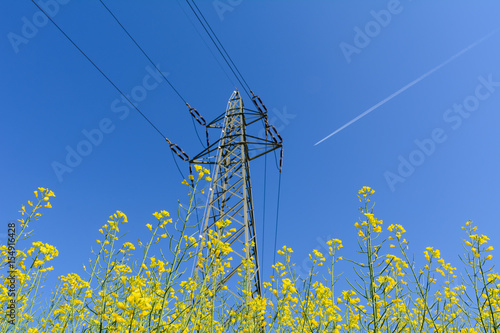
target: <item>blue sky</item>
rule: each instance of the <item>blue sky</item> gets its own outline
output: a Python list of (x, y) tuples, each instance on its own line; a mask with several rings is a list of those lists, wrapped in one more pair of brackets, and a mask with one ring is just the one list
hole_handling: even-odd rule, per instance
[[(494, 1), (348, 1), (201, 1), (197, 3), (253, 90), (263, 99), (270, 112), (270, 120), (282, 133), (285, 149), (277, 246), (287, 245), (295, 249), (294, 258), (300, 268), (308, 253), (330, 237), (343, 239), (346, 258), (356, 250), (357, 190), (365, 185), (375, 188), (376, 214), (385, 224), (399, 223), (405, 226), (412, 250), (420, 256), (427, 245), (439, 248), (444, 258), (458, 266), (464, 235), (460, 228), (469, 218), (479, 225), (479, 232), (490, 236), (493, 247), (499, 247), (497, 214), (499, 198), (500, 82), (498, 16), (500, 5)], [(148, 232), (144, 225), (153, 221), (152, 212), (164, 209), (175, 212), (178, 200), (186, 200), (187, 194), (166, 143), (137, 112), (121, 101), (121, 96), (50, 22), (39, 21), (35, 31), (26, 27), (39, 18), (38, 9), (28, 0), (10, 0), (0, 3), (0, 30), (2, 119), (0, 129), (2, 161), (1, 169), (0, 219), (4, 224), (0, 239), (3, 244), (8, 221), (19, 217), (17, 212), (38, 186), (49, 187), (57, 196), (41, 221), (32, 224), (36, 231), (34, 238), (55, 245), (60, 251), (53, 276), (81, 271), (101, 227), (112, 212), (120, 209), (129, 216), (130, 239), (146, 239)], [(211, 45), (199, 26), (200, 37), (190, 21), (196, 20), (184, 1), (107, 1), (108, 5), (183, 96), (209, 121), (223, 112), (236, 82), (224, 65), (228, 78), (204, 43)], [(98, 1), (59, 0), (52, 17), (89, 57), (128, 95), (146, 84), (150, 88), (137, 105), (163, 133), (192, 157), (202, 149), (185, 106), (163, 79), (151, 76), (151, 66)], [(268, 162), (264, 257), (264, 280), (269, 275), (273, 249), (278, 171)], [(72, 171), (57, 175), (53, 167), (55, 162), (67, 165), (68, 149), (76, 150), (96, 128), (106, 131), (87, 155), (73, 161)], [(264, 163), (258, 160), (251, 166), (258, 235), (262, 241), (263, 191)], [(415, 83), (341, 131), (316, 146), (318, 141), (417, 79)], [(189, 165), (178, 160), (181, 170), (187, 175)], [(346, 275), (351, 277), (352, 271), (345, 264)]]

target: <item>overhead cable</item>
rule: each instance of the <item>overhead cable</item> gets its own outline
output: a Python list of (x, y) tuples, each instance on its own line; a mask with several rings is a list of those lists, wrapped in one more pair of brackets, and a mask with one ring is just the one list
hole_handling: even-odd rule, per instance
[(158, 134), (169, 143), (171, 150), (175, 153), (182, 159), (185, 161), (189, 159), (188, 155), (178, 146), (170, 141), (148, 118), (130, 99), (97, 65), (90, 58), (81, 48), (77, 45), (51, 17), (33, 0), (31, 1), (54, 25), (73, 45), (94, 67), (122, 96), (129, 102), (150, 125), (152, 127), (153, 127)]
[[(185, 0), (209, 37), (214, 45), (217, 49), (232, 72), (249, 98), (251, 98), (248, 85), (246, 86), (243, 84), (242, 79), (246, 83), (240, 72), (240, 76), (238, 76), (235, 70), (239, 73), (238, 68), (234, 65), (235, 69), (232, 67), (228, 58), (230, 58), (226, 51), (225, 53), (220, 49), (222, 48), (225, 52), (225, 48), (224, 48), (206, 20), (204, 21), (200, 18), (200, 16), (204, 16), (199, 9), (193, 1), (194, 6), (198, 9), (198, 13), (188, 0)], [(220, 47), (215, 40), (214, 37), (219, 41)], [(209, 30), (213, 32), (214, 38), (212, 35)], [(206, 23), (206, 26), (204, 22), (205, 21)], [(248, 86), (248, 91), (247, 89)], [(241, 76), (241, 80), (240, 77)]]
[[(100, 2), (107, 11), (114, 19), (117, 23), (132, 41), (142, 53), (156, 70), (165, 80), (177, 95), (184, 103), (188, 108), (191, 115), (201, 126), (206, 126), (206, 122), (202, 115), (195, 108), (191, 107), (184, 97), (180, 93), (167, 78), (164, 74), (157, 66), (152, 60), (151, 58), (139, 44), (136, 40), (128, 31), (111, 10), (102, 0), (99, 0)], [(193, 121), (193, 126), (195, 130), (197, 136), (203, 147), (203, 143), (201, 140), (195, 125)]]

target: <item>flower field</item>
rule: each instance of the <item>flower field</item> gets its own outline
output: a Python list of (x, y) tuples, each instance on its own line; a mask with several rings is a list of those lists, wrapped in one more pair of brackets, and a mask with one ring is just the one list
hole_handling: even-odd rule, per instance
[[(371, 202), (374, 190), (366, 186), (359, 190), (360, 218), (353, 226), (363, 260), (351, 260), (348, 253), (342, 253), (342, 240), (334, 239), (328, 240), (329, 250), (327, 254), (314, 250), (309, 256), (312, 264), (307, 277), (298, 278), (293, 265), (293, 250), (285, 246), (278, 251), (279, 261), (274, 264), (272, 277), (264, 277), (263, 297), (252, 298), (242, 284), (235, 292), (241, 296), (241, 303), (229, 301), (230, 290), (221, 282), (233, 262), (231, 246), (222, 240), (236, 231), (229, 220), (217, 222), (218, 232), (211, 231), (204, 240), (197, 235), (196, 211), (201, 208), (195, 197), (210, 179), (208, 170), (196, 165), (196, 175), (184, 183), (189, 189), (189, 203), (180, 206), (175, 218), (166, 211), (155, 212), (156, 225), (146, 224), (151, 234), (148, 240), (135, 243), (119, 241), (128, 221), (124, 212), (116, 211), (96, 233), (97, 238), (90, 262), (82, 276), (72, 273), (61, 277), (47, 304), (39, 304), (43, 282), (52, 271), (51, 260), (59, 255), (55, 246), (38, 241), (26, 249), (18, 249), (16, 244), (33, 236), (43, 211), (52, 207), (50, 201), (56, 195), (48, 189), (40, 188), (34, 192), (34, 199), (21, 208), (15, 238), (0, 247), (0, 302), (2, 306), (1, 332), (281, 332), (498, 332), (500, 328), (500, 275), (494, 272), (491, 262), (493, 250), (488, 237), (478, 232), (478, 227), (468, 220), (464, 227), (462, 267), (452, 267), (435, 247), (411, 251), (405, 236), (405, 228), (399, 224), (385, 225), (375, 215)], [(350, 289), (340, 290), (337, 286), (341, 274), (336, 267), (340, 261), (351, 264), (357, 277), (348, 281)], [(250, 259), (241, 266), (240, 273), (243, 278), (253, 267)], [(199, 274), (192, 277), (190, 268), (196, 261)], [(415, 264), (426, 259), (422, 268)], [(204, 249), (202, 257), (198, 255), (200, 248)], [(154, 257), (153, 252), (162, 254)]]

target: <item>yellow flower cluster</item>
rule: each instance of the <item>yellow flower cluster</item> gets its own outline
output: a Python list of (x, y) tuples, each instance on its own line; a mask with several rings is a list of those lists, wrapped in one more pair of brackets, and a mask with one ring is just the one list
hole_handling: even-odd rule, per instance
[[(340, 252), (343, 248), (342, 240), (334, 238), (327, 241), (328, 255), (314, 249), (309, 256), (310, 268), (307, 276), (298, 278), (292, 260), (293, 249), (283, 245), (277, 252), (282, 259), (272, 266), (273, 272), (269, 282), (263, 282), (264, 292), (260, 297), (251, 288), (257, 273), (251, 252), (238, 262), (237, 273), (241, 278), (238, 284), (227, 284), (229, 269), (233, 260), (232, 237), (236, 231), (229, 219), (216, 220), (216, 230), (211, 229), (202, 237), (187, 232), (190, 226), (187, 220), (173, 223), (169, 213), (163, 209), (153, 214), (157, 221), (146, 225), (151, 232), (150, 241), (137, 243), (143, 248), (142, 257), (130, 260), (136, 245), (130, 242), (119, 243), (119, 224), (127, 222), (127, 216), (118, 210), (100, 230), (99, 248), (88, 269), (84, 266), (87, 277), (72, 273), (59, 277), (60, 283), (42, 317), (36, 318), (36, 312), (32, 311), (42, 280), (51, 267), (45, 268), (46, 263), (59, 255), (55, 246), (35, 241), (27, 251), (17, 250), (15, 275), (19, 282), (15, 301), (18, 305), (15, 325), (21, 332), (184, 332), (253, 332), (317, 332), (321, 333), (400, 332), (497, 332), (500, 324), (500, 274), (493, 270), (490, 239), (477, 231), (469, 220), (463, 228), (466, 232), (463, 280), (458, 279), (457, 269), (445, 261), (440, 250), (429, 246), (423, 252), (425, 261), (420, 269), (409, 252), (408, 242), (402, 236), (407, 232), (401, 224), (390, 224), (387, 237), (382, 230), (383, 221), (377, 219), (368, 204), (374, 192), (370, 187), (363, 187), (358, 193), (363, 203), (361, 220), (355, 224), (362, 259), (347, 261), (356, 265), (356, 277), (348, 280), (351, 290), (338, 289)], [(27, 203), (34, 210), (30, 213), (21, 208), (24, 225), (37, 217), (35, 210), (44, 207), (53, 193), (41, 187), (35, 194), (40, 203)], [(8, 276), (0, 275), (0, 301), (3, 305), (10, 301)], [(0, 268), (4, 267), (12, 254), (7, 246), (1, 246)], [(189, 276), (183, 272), (192, 266), (197, 261), (197, 274)], [(153, 249), (159, 238), (169, 238), (164, 247)], [(209, 171), (195, 165), (200, 181)], [(196, 204), (192, 200), (185, 210), (191, 214)], [(7, 322), (0, 322), (0, 332), (8, 331)], [(248, 249), (255, 243), (237, 245)], [(170, 251), (167, 259), (163, 251)]]
[[(201, 180), (203, 178), (207, 181), (212, 181), (212, 179), (210, 176), (210, 171), (207, 169), (199, 165), (194, 165), (197, 175), (198, 173), (197, 181)], [(183, 185), (190, 186), (189, 182), (188, 181), (184, 179), (182, 182)], [(189, 175), (188, 177), (192, 183), (195, 179), (195, 178), (193, 175)]]

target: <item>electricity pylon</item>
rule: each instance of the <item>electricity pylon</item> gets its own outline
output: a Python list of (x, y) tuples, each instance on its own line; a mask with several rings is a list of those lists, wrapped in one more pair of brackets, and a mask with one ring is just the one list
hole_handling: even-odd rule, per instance
[[(202, 222), (201, 236), (206, 240), (209, 229), (221, 235), (217, 222), (231, 220), (231, 227), (237, 230), (222, 240), (231, 246), (233, 259), (232, 266), (216, 288), (219, 289), (224, 286), (237, 298), (241, 301), (243, 297), (235, 292), (236, 288), (245, 290), (252, 298), (258, 295), (262, 295), (261, 286), (260, 270), (257, 247), (257, 240), (250, 171), (250, 161), (282, 147), (282, 140), (274, 127), (267, 122), (267, 111), (260, 98), (254, 95), (253, 101), (258, 111), (245, 109), (239, 91), (234, 91), (229, 101), (225, 112), (207, 125), (207, 128), (221, 129), (222, 133), (219, 140), (211, 144), (207, 141), (208, 147), (192, 159), (189, 163), (202, 164), (213, 164), (215, 169), (212, 176), (212, 183), (208, 197), (208, 202)], [(253, 271), (240, 273), (248, 259), (253, 263)], [(264, 138), (250, 134), (255, 132), (256, 128), (261, 129), (260, 133), (266, 133)], [(200, 274), (197, 262), (194, 275)], [(199, 248), (200, 253), (203, 257), (203, 248)]]

